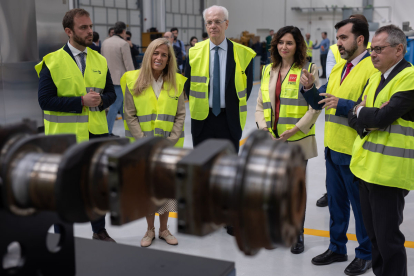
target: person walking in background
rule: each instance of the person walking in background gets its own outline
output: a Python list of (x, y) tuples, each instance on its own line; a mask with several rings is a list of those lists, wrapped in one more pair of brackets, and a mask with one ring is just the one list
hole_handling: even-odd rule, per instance
[(117, 22), (114, 27), (114, 31), (115, 35), (105, 40), (102, 44), (101, 53), (107, 60), (109, 69), (111, 72), (112, 79), (117, 97), (115, 103), (111, 106), (107, 115), (107, 119), (110, 136), (115, 136), (112, 131), (118, 112), (123, 116), (123, 101), (122, 90), (120, 84), (120, 79), (125, 72), (134, 70), (134, 67), (131, 55), (130, 44), (126, 40), (126, 24), (123, 22)]
[(306, 41), (307, 49), (307, 59), (309, 62), (313, 62), (312, 61), (313, 52), (312, 54), (313, 47), (313, 41), (310, 40), (310, 36), (311, 37), (309, 33), (308, 32), (305, 36), (306, 38), (305, 43)]
[(139, 54), (139, 47), (131, 42), (131, 39), (132, 35), (130, 31), (126, 31), (126, 40), (128, 43), (130, 47), (132, 60), (133, 60), (134, 68), (137, 69), (138, 69), (138, 63), (137, 58)]
[(266, 64), (269, 64), (271, 61), (271, 56), (270, 51), (272, 39), (274, 34), (274, 30), (273, 29), (269, 31), (269, 35), (266, 38), (266, 48), (267, 62)]
[[(125, 134), (132, 140), (140, 139), (144, 137), (151, 137), (158, 136), (167, 138), (171, 143), (177, 147), (183, 147), (184, 141), (184, 125), (186, 112), (183, 89), (187, 78), (176, 72), (177, 67), (173, 50), (172, 45), (167, 39), (160, 38), (151, 42), (147, 49), (143, 60), (141, 69), (125, 73), (121, 80), (122, 89), (125, 96)], [(178, 241), (169, 231), (167, 225), (169, 212), (177, 212), (177, 204), (175, 199), (169, 199), (158, 211), (160, 221), (159, 238), (164, 240), (171, 245), (177, 245)], [(146, 247), (150, 246), (155, 238), (155, 228), (154, 226), (155, 214), (151, 214), (146, 217), (148, 226), (147, 231), (141, 241), (141, 246)]]
[(106, 38), (109, 38), (113, 36), (114, 34), (114, 27), (112, 27), (108, 29), (108, 37)]
[(179, 66), (183, 64), (182, 53), (181, 48), (176, 45), (174, 45), (174, 35), (170, 32), (165, 32), (163, 38), (167, 39), (170, 43), (172, 45), (176, 60), (177, 67), (177, 71), (181, 72), (179, 68), (181, 67)]
[(193, 36), (194, 37), (191, 37), (189, 42), (189, 46), (186, 52), (187, 53), (187, 57), (188, 56), (190, 48), (194, 47), (197, 42), (198, 44), (198, 40), (197, 37)]
[(172, 33), (174, 38), (174, 42), (173, 45), (179, 48), (182, 54), (181, 53), (181, 58), (182, 60), (178, 66), (179, 69), (181, 73), (183, 73), (186, 56), (186, 52), (184, 42), (178, 39), (178, 34), (179, 32), (177, 28), (175, 27), (173, 28), (171, 28), (170, 32)]
[(100, 53), (101, 45), (99, 38), (99, 34), (97, 32), (93, 32), (93, 42), (89, 47), (94, 50), (98, 52), (99, 53)]
[(320, 49), (320, 58), (323, 71), (322, 76), (321, 74), (320, 78), (326, 78), (326, 65), (327, 55), (329, 50), (330, 42), (328, 38), (327, 37), (327, 32), (321, 32), (322, 40), (319, 46), (313, 46), (313, 49)]
[[(315, 110), (309, 106), (300, 91), (300, 78), (303, 68), (311, 73), (315, 81), (315, 86), (319, 88), (319, 83), (318, 70), (316, 65), (307, 61), (307, 52), (308, 48), (298, 27), (288, 26), (280, 29), (273, 37), (270, 50), (271, 56), (273, 62), (263, 69), (261, 85), (258, 96), (257, 101), (255, 117), (258, 128), (268, 132), (272, 139), (299, 145), (302, 149), (306, 163), (309, 159), (317, 156), (317, 148), (315, 134), (315, 123), (321, 112), (320, 110)], [(301, 232), (297, 239), (296, 243), (291, 247), (291, 252), (298, 255), (304, 251), (304, 217)]]
[[(44, 113), (45, 135), (70, 134), (75, 134), (78, 143), (96, 138), (108, 137), (108, 127), (105, 115), (105, 109), (115, 101), (116, 97), (106, 59), (95, 51), (88, 47), (92, 44), (93, 34), (91, 17), (85, 9), (73, 9), (65, 13), (62, 24), (69, 41), (60, 49), (45, 56), (41, 62), (35, 66), (39, 79), (38, 98), (39, 104)], [(115, 242), (108, 234), (105, 228), (105, 215), (91, 222), (93, 233), (92, 239)], [(60, 232), (59, 226), (55, 224), (55, 234)]]
[(325, 136), (324, 140), (326, 167), (326, 183), (328, 195), (328, 206), (330, 214), (330, 223), (329, 227), (330, 239), (329, 248), (323, 253), (311, 259), (314, 265), (326, 265), (336, 262), (344, 262), (348, 260), (347, 249), (346, 245), (348, 240), (346, 235), (349, 223), (351, 206), (354, 214), (356, 235), (359, 245), (355, 250), (355, 258), (346, 268), (344, 273), (348, 275), (359, 275), (365, 273), (372, 266), (371, 244), (362, 219), (361, 207), (358, 186), (350, 169), (350, 164), (353, 144), (357, 135), (356, 131), (349, 126), (347, 117), (349, 112), (353, 107), (363, 91), (368, 79), (377, 72), (372, 63), (369, 53), (366, 49), (369, 38), (368, 24), (358, 19), (348, 19), (339, 22), (335, 25), (338, 49), (339, 47), (341, 56), (344, 60), (336, 64), (327, 83), (317, 90), (313, 84), (312, 77), (305, 72), (301, 78), (301, 83), (305, 89), (303, 94), (308, 103), (315, 109), (325, 108)]

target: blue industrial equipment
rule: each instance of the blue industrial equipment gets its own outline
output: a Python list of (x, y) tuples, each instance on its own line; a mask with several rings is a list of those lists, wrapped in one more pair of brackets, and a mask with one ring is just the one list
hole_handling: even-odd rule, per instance
[(408, 36), (407, 39), (407, 51), (405, 57), (406, 60), (413, 64), (414, 64), (414, 37), (409, 38)]

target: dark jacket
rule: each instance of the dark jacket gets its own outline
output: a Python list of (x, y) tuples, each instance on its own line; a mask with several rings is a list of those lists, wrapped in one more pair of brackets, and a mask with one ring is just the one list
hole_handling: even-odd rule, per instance
[(98, 51), (96, 52), (100, 53), (101, 47), (102, 46), (98, 46), (92, 43), (90, 46), (87, 46), (93, 50)]
[[(363, 129), (374, 128), (384, 129), (390, 125), (399, 118), (409, 121), (414, 122), (414, 90), (403, 91), (393, 94), (386, 106), (381, 109), (374, 107), (365, 107), (360, 110), (359, 117), (353, 114), (353, 109), (349, 110), (348, 117), (349, 126), (355, 129), (361, 138), (362, 138), (369, 133)], [(376, 92), (375, 99), (384, 87), (399, 73), (404, 69), (413, 66), (409, 63), (404, 58), (392, 71), (384, 83)], [(359, 104), (362, 100), (362, 94), (361, 96), (355, 105)], [(368, 86), (369, 79), (367, 83)]]
[[(75, 113), (82, 113), (81, 97), (57, 97), (57, 88), (52, 79), (49, 69), (45, 63), (44, 63), (41, 71), (39, 75), (39, 79), (38, 98), (39, 104), (42, 110)], [(103, 105), (98, 107), (101, 111), (110, 106), (116, 100), (116, 96), (110, 73), (108, 69), (104, 91), (101, 95)], [(67, 44), (62, 48), (70, 55), (75, 63), (76, 63), (75, 59)]]
[[(226, 71), (225, 90), (226, 116), (231, 135), (235, 139), (240, 139), (242, 135), (242, 130), (240, 125), (239, 104), (239, 100), (237, 96), (235, 84), (235, 65), (234, 56), (233, 43), (227, 39), (228, 44), (227, 61)], [(251, 92), (253, 84), (253, 73), (252, 66), (253, 58), (245, 71), (247, 78), (247, 100), (249, 99)], [(193, 136), (198, 136), (203, 128), (204, 121), (200, 120), (195, 120), (191, 119), (191, 130)], [(191, 68), (189, 62), (189, 58), (187, 58), (187, 63), (185, 69), (185, 76), (190, 80), (191, 78)], [(190, 85), (190, 81), (186, 81), (184, 90), (189, 98)], [(209, 94), (211, 94), (210, 91), (210, 85), (209, 88)]]

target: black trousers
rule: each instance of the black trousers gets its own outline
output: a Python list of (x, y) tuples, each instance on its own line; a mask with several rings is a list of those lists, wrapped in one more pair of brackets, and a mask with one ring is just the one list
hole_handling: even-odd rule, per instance
[[(97, 220), (92, 222), (91, 220), (91, 224), (93, 233), (98, 233), (102, 230), (105, 230), (105, 215)], [(89, 133), (89, 139), (93, 139), (97, 138), (108, 137), (109, 135), (108, 133), (99, 135), (94, 135), (96, 134)], [(60, 233), (60, 229), (58, 225), (54, 225), (54, 229), (55, 233)]]
[(403, 220), (403, 212), (405, 204), (405, 197), (409, 191), (403, 189), (373, 184), (360, 180), (359, 187), (361, 207), (364, 224), (372, 245), (372, 268), (375, 275), (380, 276), (407, 276), (407, 261), (406, 250), (404, 246), (405, 238), (399, 227)]
[(323, 72), (321, 77), (327, 78), (326, 77), (326, 68), (327, 54), (321, 54), (320, 57), (321, 64), (322, 66)]
[(215, 139), (226, 139), (231, 141), (236, 149), (237, 154), (239, 150), (239, 139), (234, 139), (231, 134), (229, 128), (226, 114), (226, 110), (222, 108), (220, 113), (217, 117), (212, 113), (212, 109), (210, 108), (208, 116), (204, 121), (203, 127), (201, 131), (198, 136), (193, 136), (193, 147), (195, 147), (199, 144), (208, 139), (214, 138)]

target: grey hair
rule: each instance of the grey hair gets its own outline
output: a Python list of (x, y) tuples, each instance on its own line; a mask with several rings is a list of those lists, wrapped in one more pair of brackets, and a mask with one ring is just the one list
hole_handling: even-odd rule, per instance
[(395, 45), (402, 44), (404, 49), (403, 48), (403, 52), (405, 55), (407, 48), (407, 43), (406, 36), (402, 30), (398, 27), (394, 25), (388, 25), (380, 28), (375, 32), (375, 36), (379, 34), (384, 32), (388, 34), (387, 42), (391, 44), (391, 45)]
[(218, 8), (221, 9), (224, 14), (224, 20), (228, 20), (229, 18), (229, 13), (227, 9), (223, 6), (213, 5), (213, 6), (206, 8), (203, 12), (203, 17), (204, 21), (206, 20), (205, 17), (206, 12), (210, 9), (214, 8)]

